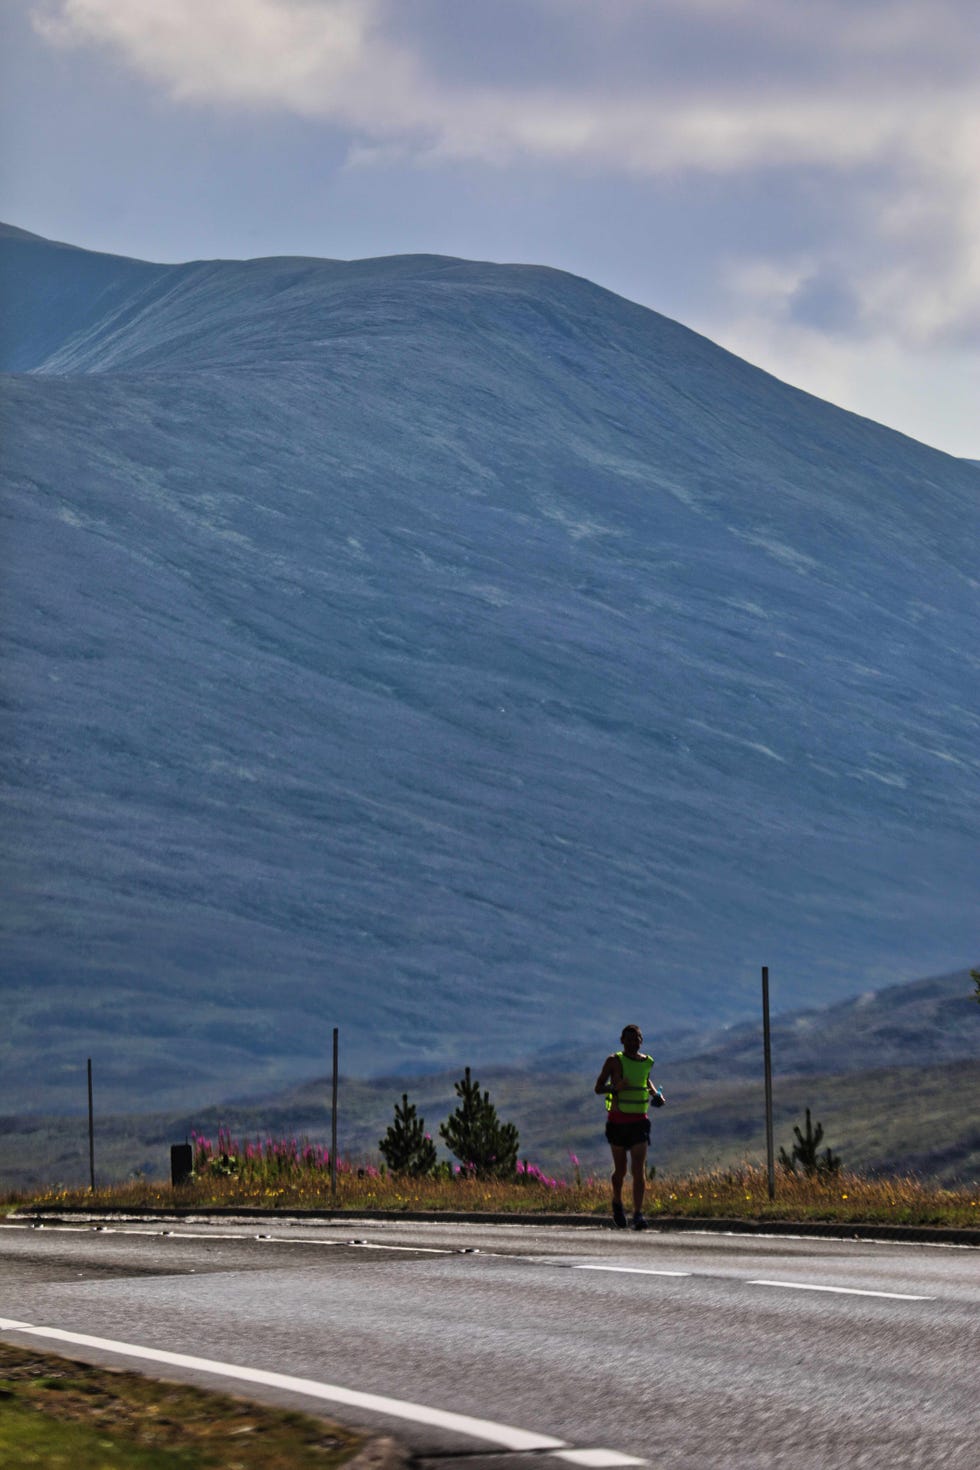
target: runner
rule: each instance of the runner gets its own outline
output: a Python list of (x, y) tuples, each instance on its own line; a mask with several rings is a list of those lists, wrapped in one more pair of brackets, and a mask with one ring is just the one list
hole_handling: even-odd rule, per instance
[[(650, 1138), (649, 1105), (662, 1106), (665, 1100), (661, 1091), (649, 1081), (654, 1059), (641, 1052), (642, 1034), (637, 1024), (628, 1024), (621, 1034), (622, 1049), (606, 1058), (594, 1088), (596, 1095), (605, 1094), (609, 1115), (606, 1126), (606, 1138), (610, 1145), (613, 1159), (612, 1188), (612, 1209), (614, 1224), (619, 1228), (646, 1229), (646, 1222), (642, 1210), (646, 1179), (646, 1158)], [(629, 1223), (622, 1200), (622, 1191), (628, 1164), (632, 1177), (633, 1217)]]

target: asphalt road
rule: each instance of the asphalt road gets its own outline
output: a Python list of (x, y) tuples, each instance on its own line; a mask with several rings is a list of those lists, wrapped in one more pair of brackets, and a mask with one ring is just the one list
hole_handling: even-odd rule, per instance
[(465, 1457), (468, 1470), (569, 1464), (601, 1468), (639, 1462), (669, 1470), (772, 1467), (977, 1470), (980, 1460), (977, 1366), (980, 1361), (980, 1250), (951, 1247), (540, 1227), (416, 1223), (201, 1223), (0, 1228), (0, 1337), (90, 1361), (112, 1363), (294, 1406), (395, 1436), (424, 1464)]

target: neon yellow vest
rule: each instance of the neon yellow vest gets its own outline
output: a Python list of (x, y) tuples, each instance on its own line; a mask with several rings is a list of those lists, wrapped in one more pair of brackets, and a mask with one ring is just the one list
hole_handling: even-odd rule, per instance
[(606, 1094), (606, 1107), (608, 1111), (616, 1110), (625, 1114), (633, 1114), (638, 1117), (647, 1115), (649, 1104), (649, 1094), (647, 1084), (654, 1062), (653, 1057), (643, 1056), (631, 1059), (622, 1051), (615, 1053), (621, 1064), (626, 1085), (617, 1093)]

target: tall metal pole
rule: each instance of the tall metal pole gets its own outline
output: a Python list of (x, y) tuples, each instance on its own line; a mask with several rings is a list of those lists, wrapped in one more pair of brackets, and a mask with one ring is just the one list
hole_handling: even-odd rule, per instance
[(769, 1001), (769, 976), (768, 967), (764, 966), (762, 970), (762, 993), (765, 1081), (766, 1135), (768, 1179), (768, 1197), (771, 1202), (775, 1197), (774, 1142), (773, 1125), (772, 1071)]
[(87, 1065), (88, 1110), (89, 1144), (90, 1188), (93, 1193), (95, 1189), (94, 1152), (94, 1121), (93, 1098), (92, 1067), (92, 1061), (89, 1057)]
[(337, 1117), (338, 1083), (339, 1028), (335, 1027), (333, 1031), (332, 1103), (331, 1116), (331, 1152), (330, 1156), (331, 1176), (331, 1193), (333, 1202), (336, 1203), (337, 1187)]

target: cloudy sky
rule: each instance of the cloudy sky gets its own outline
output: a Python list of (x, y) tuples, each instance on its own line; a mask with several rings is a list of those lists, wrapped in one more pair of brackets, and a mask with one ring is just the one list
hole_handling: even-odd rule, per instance
[(418, 251), (562, 266), (676, 318), (791, 382), (948, 451), (980, 459), (980, 14), (976, 0), (0, 0), (0, 219), (86, 247), (160, 260), (294, 253), (344, 258)]

